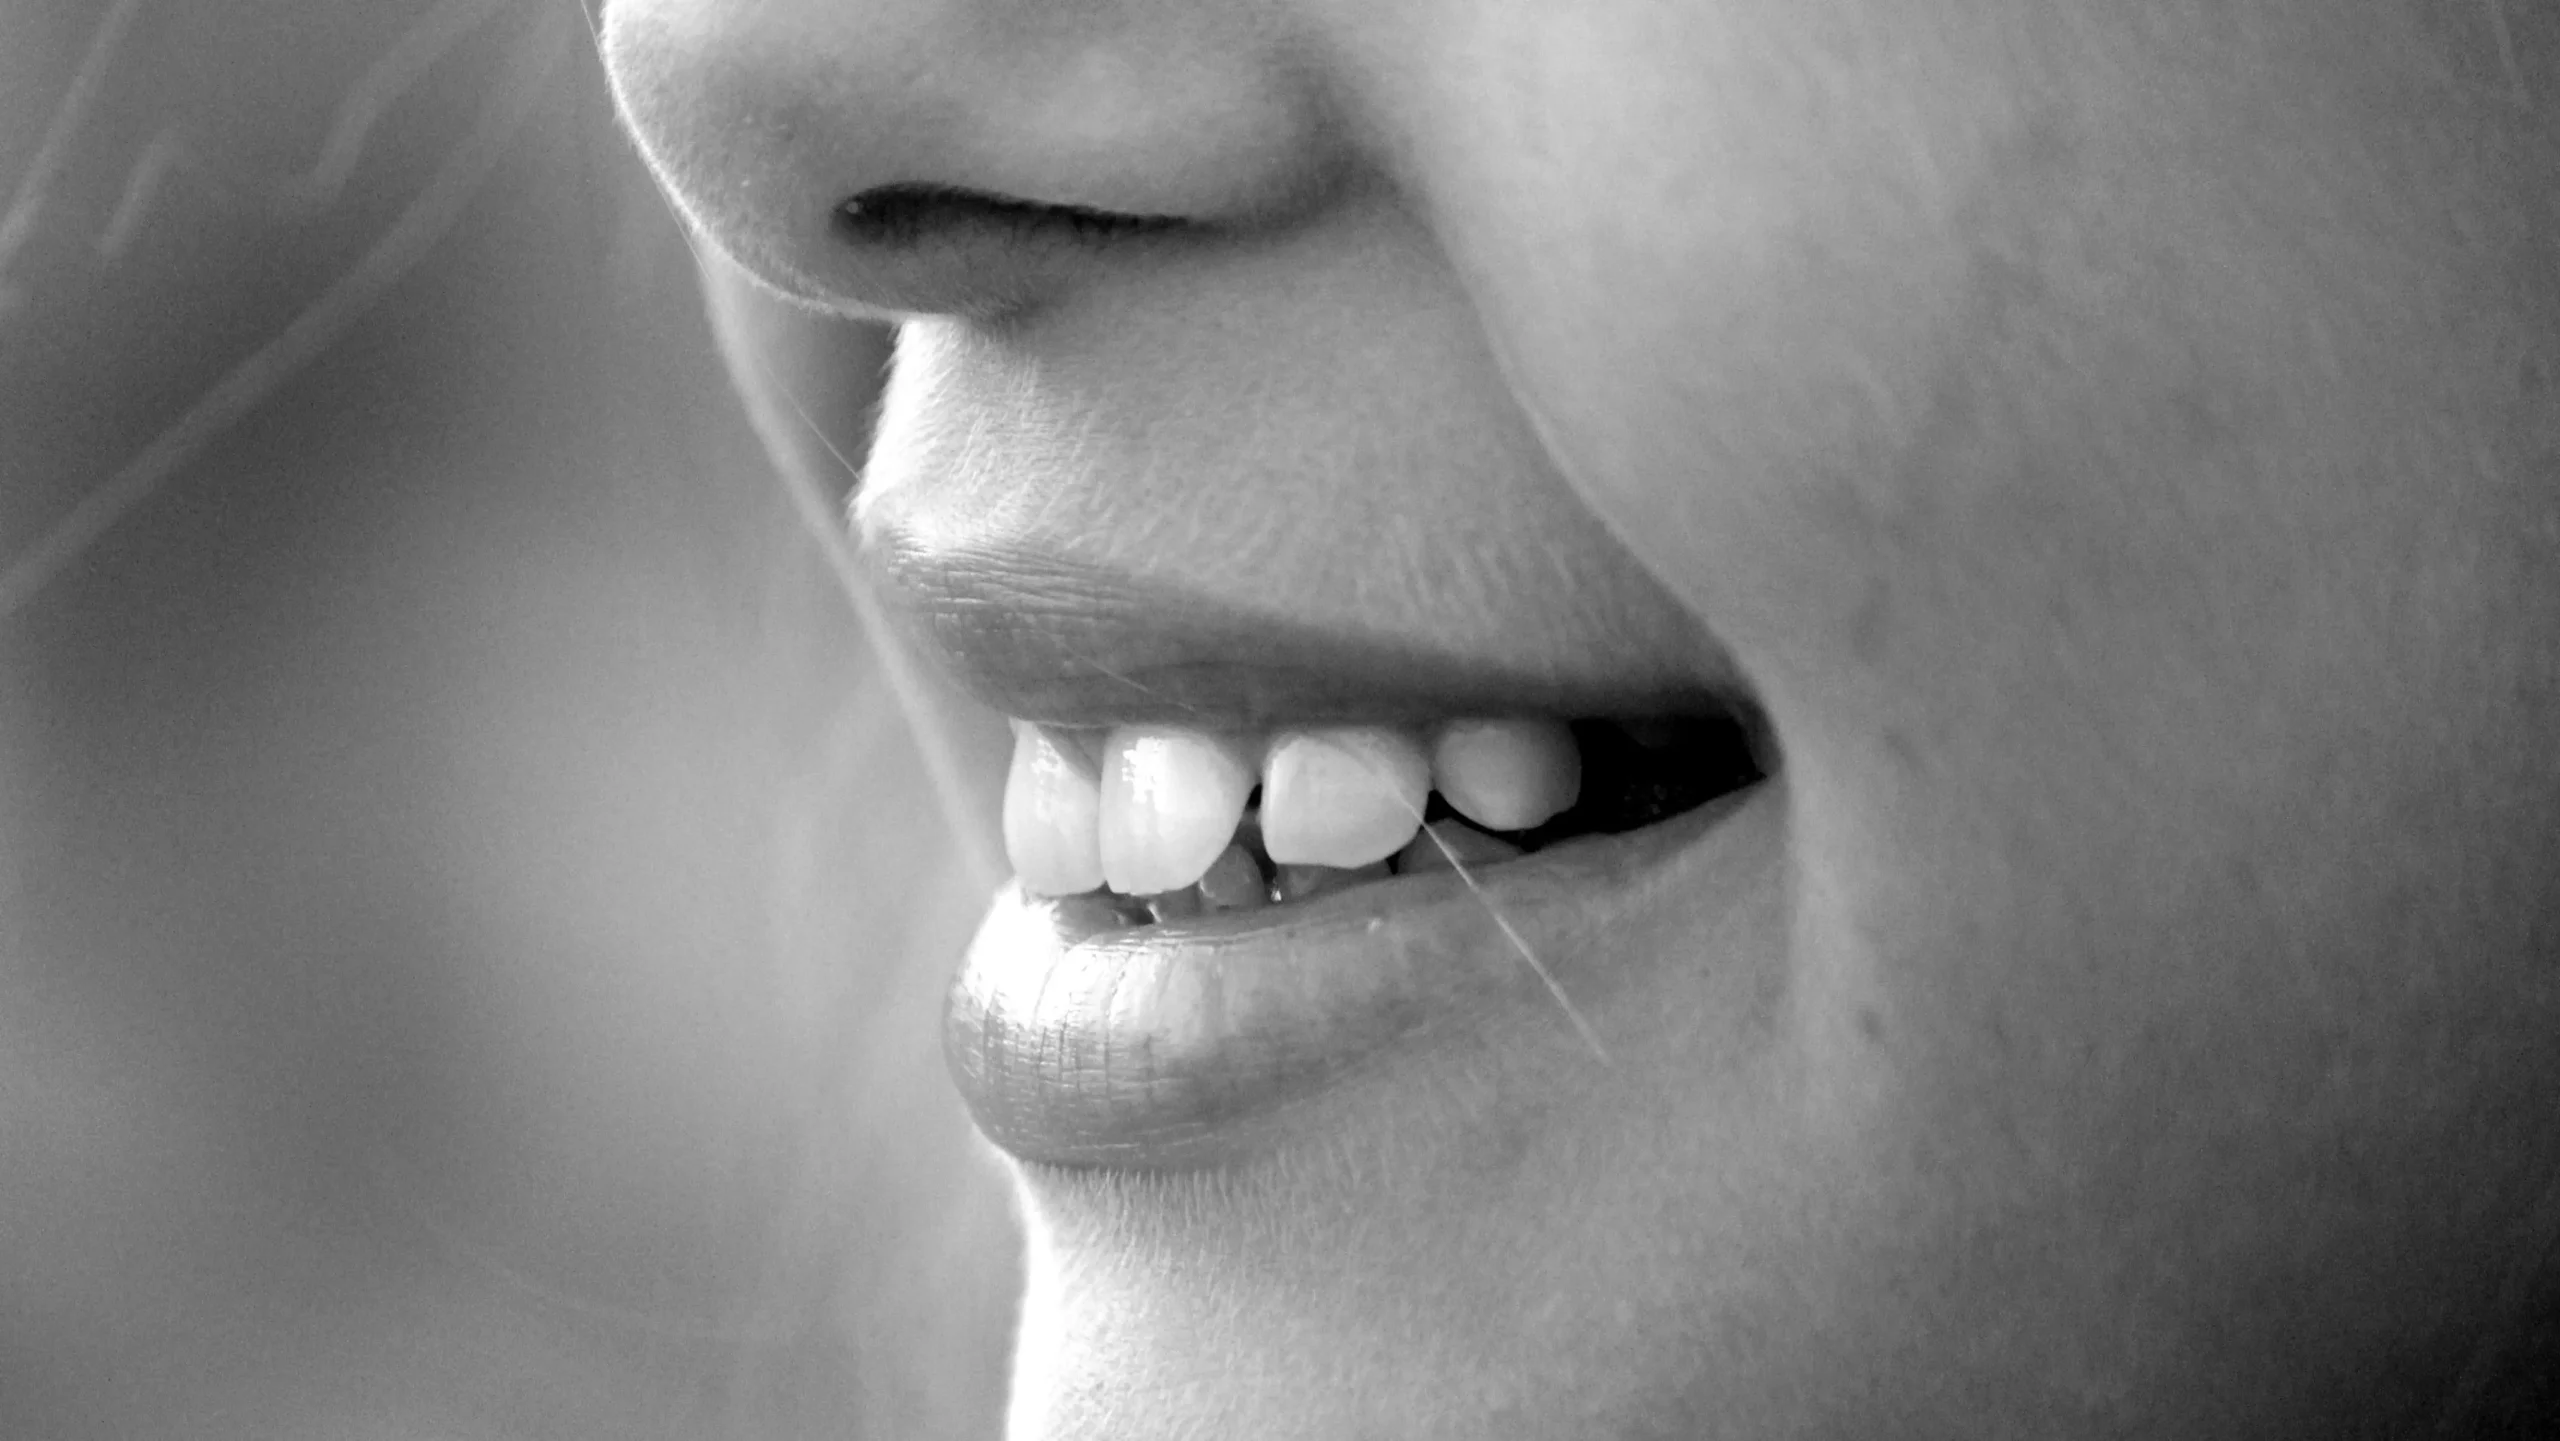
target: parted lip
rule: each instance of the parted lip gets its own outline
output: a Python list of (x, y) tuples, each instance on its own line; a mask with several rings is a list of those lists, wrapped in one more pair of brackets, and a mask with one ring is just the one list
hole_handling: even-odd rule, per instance
[[(944, 1051), (956, 1084), (983, 1134), (1020, 1159), (1056, 1165), (1168, 1170), (1228, 1164), (1308, 1125), (1342, 1083), (1413, 1047), (1524, 1024), (1548, 1043), (1585, 1044), (1565, 997), (1626, 980), (1591, 959), (1612, 949), (1593, 929), (1636, 905), (1728, 819), (1774, 809), (1778, 788), (1763, 782), (1641, 831), (1575, 839), (1466, 877), (1452, 872), (1391, 877), (1307, 901), (1184, 922), (1097, 930), (1075, 906), (1005, 889), (979, 932), (947, 998)], [(1027, 549), (923, 550), (892, 544), (872, 550), (896, 616), (955, 679), (1002, 712), (1064, 726), (1162, 721), (1233, 730), (1336, 720), (1413, 721), (1471, 715), (1646, 716), (1710, 714), (1743, 694), (1738, 678), (1693, 655), (1553, 657), (1531, 668), (1436, 648), (1426, 639), (1293, 626)]]

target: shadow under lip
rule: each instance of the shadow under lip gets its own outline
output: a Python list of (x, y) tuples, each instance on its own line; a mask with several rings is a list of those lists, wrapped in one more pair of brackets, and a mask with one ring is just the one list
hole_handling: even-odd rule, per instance
[[(1642, 831), (1575, 841), (1487, 870), (1476, 889), (1455, 872), (1392, 878), (1295, 904), (1091, 936), (1060, 935), (1051, 908), (1007, 889), (975, 940), (945, 1004), (945, 1060), (982, 1134), (1021, 1161), (1064, 1167), (1175, 1171), (1238, 1164), (1320, 1124), (1307, 1114), (1345, 1081), (1425, 1037), (1438, 1045), (1491, 1034), (1497, 1022), (1525, 1010), (1557, 1011), (1556, 998), (1513, 946), (1524, 942), (1566, 992), (1588, 1005), (1631, 977), (1586, 935), (1611, 910), (1648, 904), (1689, 858), (1726, 877), (1773, 857), (1784, 788), (1764, 782)], [(1552, 1017), (1562, 1044), (1577, 1043), (1568, 1015)]]

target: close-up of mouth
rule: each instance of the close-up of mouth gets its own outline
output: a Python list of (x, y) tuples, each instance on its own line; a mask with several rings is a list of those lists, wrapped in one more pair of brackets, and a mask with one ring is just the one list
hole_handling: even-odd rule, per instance
[[(1413, 691), (1376, 702), (1397, 720), (1190, 724), (1149, 721), (1064, 726), (1016, 719), (1003, 825), (1014, 871), (953, 986), (946, 1021), (946, 1058), (981, 1132), (1024, 1161), (1146, 1170), (1228, 1164), (1285, 1133), (1307, 1102), (1418, 1037), (1449, 1037), (1495, 1012), (1542, 1009), (1560, 1038), (1605, 1059), (1605, 1044), (1575, 1005), (1579, 927), (1624, 908), (1771, 790), (1779, 759), (1764, 713), (1746, 694), (1727, 689), (1714, 699), (1684, 693), (1678, 712), (1410, 718), (1429, 701)], [(1190, 678), (1284, 716), (1289, 683), (1247, 667), (1187, 667)], [(1321, 679), (1299, 692), (1325, 697), (1329, 717), (1358, 711)]]
[(268, 0), (245, 6), (30, 0), (0, 29), (0, 1148), (0, 1437), (223, 1441), (346, 1434), (605, 1441), (2093, 1440), (2560, 1441), (2560, 55), (2560, 4), (1938, 0), (896, 0)]

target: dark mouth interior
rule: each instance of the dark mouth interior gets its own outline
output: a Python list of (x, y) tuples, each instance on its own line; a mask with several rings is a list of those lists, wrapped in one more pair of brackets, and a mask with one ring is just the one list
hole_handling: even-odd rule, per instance
[[(1569, 723), (1581, 755), (1582, 781), (1577, 804), (1534, 830), (1496, 834), (1527, 851), (1584, 835), (1621, 833), (1664, 821), (1766, 777), (1773, 757), (1761, 728), (1739, 713), (1632, 723), (1582, 719)], [(1436, 793), (1431, 798), (1425, 820), (1456, 817)]]
[[(1581, 786), (1576, 804), (1538, 827), (1519, 831), (1488, 831), (1469, 822), (1434, 792), (1428, 800), (1425, 823), (1450, 822), (1496, 837), (1526, 854), (1582, 836), (1624, 833), (1660, 823), (1760, 781), (1777, 769), (1777, 755), (1766, 724), (1753, 712), (1739, 709), (1718, 714), (1625, 721), (1587, 718), (1568, 722), (1580, 750)], [(1304, 868), (1275, 866), (1261, 847), (1258, 789), (1250, 800), (1236, 839), (1258, 866), (1271, 903), (1280, 904), (1401, 872), (1393, 860), (1358, 870), (1331, 872), (1308, 885)], [(1077, 899), (1108, 909), (1094, 920), (1126, 926), (1189, 918), (1203, 911), (1198, 888), (1161, 897), (1130, 896), (1106, 890)]]

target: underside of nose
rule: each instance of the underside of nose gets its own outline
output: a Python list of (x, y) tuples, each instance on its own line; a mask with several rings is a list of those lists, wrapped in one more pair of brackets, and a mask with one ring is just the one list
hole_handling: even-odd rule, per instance
[(1328, 190), (1339, 156), (1321, 96), (1286, 39), (1229, 4), (1138, 0), (1061, 4), (1033, 0), (611, 0), (604, 48), (617, 102), (657, 174), (701, 234), (764, 283), (823, 308), (870, 314), (983, 314), (1034, 301), (1074, 277), (1096, 243), (1270, 222)]

